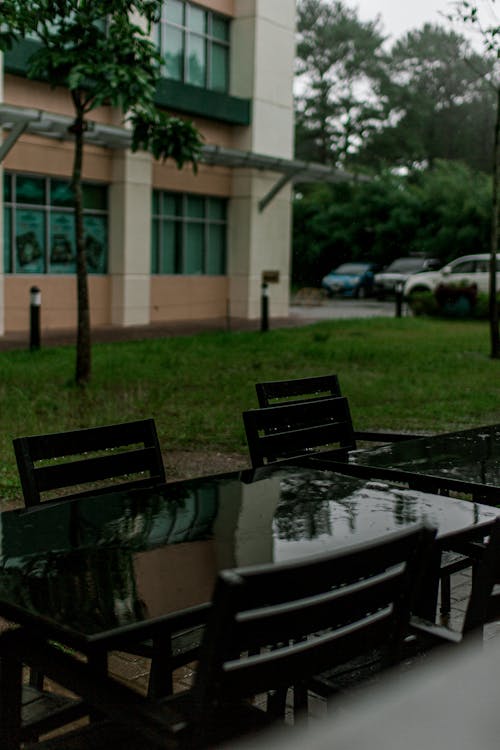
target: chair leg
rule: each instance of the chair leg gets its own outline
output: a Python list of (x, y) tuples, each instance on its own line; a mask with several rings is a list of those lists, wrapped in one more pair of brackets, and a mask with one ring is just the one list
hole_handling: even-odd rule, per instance
[(44, 675), (42, 671), (31, 668), (29, 672), (29, 685), (37, 690), (42, 691), (44, 684)]
[(152, 699), (156, 699), (173, 694), (172, 655), (172, 646), (171, 633), (165, 635), (159, 636), (153, 639), (153, 648), (148, 685), (148, 697)]
[(21, 712), (22, 690), (22, 663), (16, 659), (3, 655), (0, 658), (0, 747), (4, 750), (19, 750), (21, 742)]
[(301, 723), (308, 723), (308, 692), (307, 687), (301, 683), (299, 684), (295, 684), (293, 688), (294, 716), (294, 724)]
[(441, 621), (444, 623), (448, 622), (451, 610), (451, 576), (447, 574), (441, 577), (441, 600), (440, 609)]
[[(89, 666), (93, 672), (104, 677), (108, 675), (108, 652), (104, 650), (99, 649), (88, 654), (88, 662)], [(101, 720), (103, 715), (94, 709), (91, 709), (89, 713), (90, 719), (92, 722)]]
[(282, 688), (277, 690), (269, 691), (267, 695), (267, 713), (274, 718), (285, 721), (286, 708), (287, 688)]

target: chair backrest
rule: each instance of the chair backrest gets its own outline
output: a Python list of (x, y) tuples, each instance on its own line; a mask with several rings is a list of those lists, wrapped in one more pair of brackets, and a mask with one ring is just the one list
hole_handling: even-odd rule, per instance
[(471, 595), (466, 612), (463, 628), (464, 636), (475, 632), (486, 623), (496, 620), (500, 620), (500, 573), (500, 518), (494, 522), (490, 535), (489, 540), (481, 557), (474, 573)]
[[(42, 501), (42, 493), (73, 487), (74, 491), (60, 499), (100, 492), (165, 482), (165, 473), (155, 424), (153, 418), (132, 422), (37, 436), (14, 438), (13, 443), (26, 507), (36, 505)], [(81, 491), (75, 489), (94, 484), (93, 488)], [(109, 481), (123, 478), (123, 482)]]
[(288, 380), (263, 382), (255, 384), (259, 406), (264, 408), (281, 403), (307, 401), (313, 398), (338, 397), (342, 395), (338, 377), (334, 373), (329, 375), (310, 377)]
[(210, 724), (210, 714), (244, 698), (274, 690), (300, 684), (323, 671), (344, 664), (377, 648), (385, 649), (389, 661), (397, 661), (400, 647), (407, 632), (410, 616), (430, 554), (436, 530), (424, 524), (416, 524), (410, 528), (334, 552), (287, 562), (224, 571), (218, 574), (211, 609), (201, 648), (199, 664), (193, 689), (193, 703), (200, 715), (192, 718), (200, 728)]
[(325, 452), (339, 460), (347, 460), (348, 451), (356, 449), (356, 442), (348, 402), (345, 397), (312, 400), (252, 410), (242, 412), (252, 466), (257, 467), (273, 461), (287, 459), (319, 452)]

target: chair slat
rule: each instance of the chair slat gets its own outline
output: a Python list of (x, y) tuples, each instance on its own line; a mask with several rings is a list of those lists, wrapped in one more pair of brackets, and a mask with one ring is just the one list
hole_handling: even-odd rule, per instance
[(148, 472), (149, 476), (159, 478), (159, 473), (155, 458), (155, 452), (153, 448), (145, 448), (111, 455), (94, 457), (76, 461), (40, 467), (34, 469), (40, 491), (56, 489), (109, 479), (119, 476), (130, 475), (141, 472)]
[[(128, 477), (132, 474), (147, 472), (151, 483), (165, 483), (165, 472), (154, 419), (148, 419), (120, 424), (42, 435), (16, 438), (13, 442), (25, 503), (29, 507), (42, 501), (41, 493), (62, 488), (75, 487), (105, 480)], [(132, 486), (124, 478), (121, 486)], [(42, 461), (51, 461), (45, 465), (36, 465)]]
[(364, 652), (368, 643), (378, 643), (386, 641), (393, 609), (388, 607), (342, 628), (316, 636), (314, 639), (289, 644), (256, 656), (244, 656), (240, 659), (227, 662), (223, 665), (224, 677), (224, 688), (228, 696), (238, 693), (242, 695), (253, 695), (269, 689), (270, 684), (275, 689), (299, 683), (304, 675), (309, 677), (324, 670), (325, 665), (334, 666), (345, 663)]
[(31, 456), (34, 461), (48, 459), (57, 456), (61, 457), (79, 454), (92, 451), (104, 450), (109, 448), (142, 443), (154, 445), (154, 421), (149, 419), (126, 423), (80, 429), (75, 431), (42, 435), (29, 438)]
[(342, 396), (338, 377), (334, 374), (330, 374), (323, 376), (316, 376), (298, 379), (262, 382), (255, 385), (258, 400), (260, 408), (266, 408), (272, 405), (274, 401), (281, 400), (296, 400), (299, 395), (302, 402), (312, 398), (333, 397)]
[(325, 629), (340, 630), (354, 620), (359, 620), (391, 605), (403, 583), (404, 569), (390, 570), (341, 589), (335, 589), (303, 599), (297, 599), (284, 605), (279, 604), (269, 608), (241, 613), (236, 621), (237, 637), (247, 650), (252, 651), (281, 638), (285, 641), (296, 640), (312, 632)]
[(334, 449), (341, 448), (346, 450), (355, 449), (356, 445), (348, 401), (343, 397), (337, 397), (294, 403), (243, 412), (243, 417), (252, 465), (256, 467), (275, 460), (292, 457), (328, 446)]

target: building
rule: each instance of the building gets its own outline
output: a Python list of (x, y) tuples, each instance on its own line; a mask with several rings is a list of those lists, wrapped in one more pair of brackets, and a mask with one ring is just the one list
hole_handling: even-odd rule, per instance
[[(158, 103), (169, 111), (192, 119), (205, 139), (204, 160), (195, 175), (189, 166), (180, 171), (171, 163), (158, 163), (147, 153), (132, 154), (126, 147), (126, 132), (119, 126), (110, 107), (91, 112), (94, 128), (89, 131), (84, 160), (85, 233), (90, 275), (89, 284), (92, 326), (130, 326), (162, 321), (229, 317), (259, 318), (263, 277), (269, 279), (270, 317), (288, 315), (291, 216), (290, 181), (298, 163), (293, 164), (293, 77), (295, 0), (165, 0), (161, 20), (155, 35), (169, 69), (158, 90)], [(42, 329), (74, 328), (76, 324), (76, 285), (72, 212), (68, 182), (72, 170), (73, 146), (66, 129), (73, 112), (68, 92), (26, 78), (26, 63), (34, 42), (27, 40), (0, 58), (0, 126), (4, 127), (0, 177), (3, 183), (0, 216), (0, 333), (29, 329), (29, 290), (34, 285), (42, 291)]]

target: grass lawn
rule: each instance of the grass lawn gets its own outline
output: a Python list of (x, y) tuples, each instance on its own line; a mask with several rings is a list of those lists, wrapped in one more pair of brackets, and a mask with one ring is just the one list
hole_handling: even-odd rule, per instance
[(416, 318), (332, 321), (295, 329), (282, 329), (268, 332), (222, 333), (125, 343), (94, 345), (92, 384), (84, 391), (73, 386), (74, 347), (45, 348), (37, 352), (15, 351), (0, 354), (1, 368), (0, 499), (21, 497), (11, 440), (16, 436), (63, 430), (130, 420), (151, 416), (155, 418), (163, 450), (214, 450), (247, 453), (241, 411), (257, 406), (254, 382), (336, 372), (350, 402), (355, 426), (361, 429), (387, 429), (430, 432), (470, 427), (500, 421), (500, 360), (489, 359), (489, 330), (486, 322), (463, 322)]

